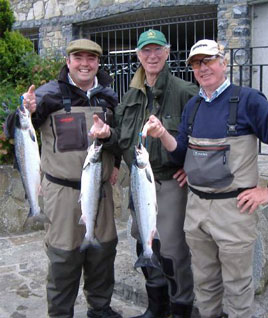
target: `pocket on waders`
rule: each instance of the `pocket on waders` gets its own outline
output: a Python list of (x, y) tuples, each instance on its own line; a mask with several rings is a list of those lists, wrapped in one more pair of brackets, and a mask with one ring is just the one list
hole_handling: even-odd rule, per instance
[(189, 143), (187, 151), (185, 160), (184, 169), (187, 174), (190, 185), (196, 186), (217, 188), (221, 188), (229, 186), (233, 182), (234, 176), (231, 172), (229, 167), (228, 162), (230, 151), (230, 145), (196, 145)]
[(86, 150), (88, 146), (87, 128), (85, 114), (83, 113), (68, 113), (64, 114), (54, 115), (56, 134), (56, 142), (57, 148), (59, 152), (73, 151), (82, 150)]

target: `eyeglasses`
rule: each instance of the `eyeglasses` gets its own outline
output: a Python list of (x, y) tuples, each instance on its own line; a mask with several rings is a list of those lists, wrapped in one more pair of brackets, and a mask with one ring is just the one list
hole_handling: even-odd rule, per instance
[(219, 56), (217, 55), (213, 55), (215, 56), (205, 57), (204, 58), (197, 60), (192, 60), (190, 63), (191, 68), (194, 69), (198, 69), (200, 68), (202, 63), (207, 66), (211, 65)]
[(143, 55), (147, 57), (151, 55), (153, 53), (155, 54), (153, 55), (160, 56), (161, 56), (164, 50), (164, 49), (163, 45), (162, 47), (158, 47), (151, 49), (153, 48), (143, 48), (140, 50)]

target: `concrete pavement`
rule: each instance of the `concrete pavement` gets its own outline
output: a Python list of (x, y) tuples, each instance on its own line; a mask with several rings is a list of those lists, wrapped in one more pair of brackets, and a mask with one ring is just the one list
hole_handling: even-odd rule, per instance
[[(20, 235), (0, 236), (0, 318), (43, 318), (47, 317), (46, 310), (46, 294), (45, 287), (47, 268), (47, 258), (43, 248), (43, 243), (44, 231), (36, 231), (38, 232), (25, 233)], [(112, 301), (112, 307), (121, 313), (126, 318), (134, 316), (144, 312), (146, 305), (147, 299), (144, 287), (144, 282), (143, 275), (133, 269), (135, 243), (127, 234), (129, 225), (127, 222), (117, 222), (119, 241), (115, 265), (115, 281), (116, 279), (114, 294)], [(256, 296), (254, 306), (255, 318), (268, 318), (268, 289), (265, 294)], [(86, 305), (81, 285), (75, 308), (75, 318), (86, 318)], [(195, 313), (192, 318), (198, 317)]]
[[(46, 318), (46, 294), (45, 285), (47, 269), (47, 258), (43, 248), (43, 244), (44, 230), (30, 233), (18, 235), (4, 236), (0, 237), (0, 318)], [(125, 317), (129, 317), (140, 314), (145, 310), (146, 302), (146, 298), (144, 290), (142, 275), (134, 270), (131, 263), (131, 250), (128, 245), (126, 230), (117, 225), (120, 241), (117, 249), (118, 251), (116, 259), (116, 283), (115, 290), (112, 302), (112, 307), (121, 313)], [(75, 318), (85, 318), (87, 309), (81, 286), (75, 307)], [(131, 288), (133, 283), (136, 288)]]

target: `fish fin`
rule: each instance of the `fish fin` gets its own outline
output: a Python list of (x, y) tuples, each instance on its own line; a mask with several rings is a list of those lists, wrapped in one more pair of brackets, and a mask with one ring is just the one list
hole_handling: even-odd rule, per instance
[[(33, 213), (32, 209), (30, 208), (27, 218), (29, 218), (33, 217), (34, 214)], [(25, 194), (25, 198), (27, 198), (26, 192)]]
[(134, 266), (135, 269), (139, 267), (151, 267), (159, 269), (161, 269), (161, 266), (159, 261), (156, 255), (153, 253), (151, 257), (146, 257), (142, 252), (139, 257)]
[(80, 252), (81, 252), (91, 247), (97, 249), (98, 249), (102, 248), (100, 243), (97, 239), (97, 238), (92, 239), (94, 240), (89, 240), (85, 238), (84, 239), (81, 245), (80, 246)]
[(41, 185), (39, 185), (38, 190), (38, 196), (43, 196), (43, 193)]
[(83, 218), (83, 216), (81, 216), (79, 220), (78, 224), (83, 225), (85, 225), (86, 224)]
[(149, 169), (146, 168), (145, 171), (146, 176), (149, 182), (152, 183), (153, 182), (151, 174)]
[(156, 239), (160, 240), (160, 236), (158, 230), (156, 229), (153, 234), (152, 239)]
[(34, 130), (29, 129), (29, 133), (30, 137), (34, 143), (36, 140), (35, 135), (33, 131)]
[(90, 163), (89, 157), (87, 156), (84, 162), (83, 167), (83, 171)]

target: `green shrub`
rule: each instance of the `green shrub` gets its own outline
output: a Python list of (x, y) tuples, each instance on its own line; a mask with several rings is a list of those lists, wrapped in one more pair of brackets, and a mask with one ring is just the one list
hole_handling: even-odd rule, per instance
[(4, 164), (9, 164), (13, 162), (13, 155), (14, 149), (13, 144), (13, 140), (9, 139), (7, 139), (3, 131), (4, 126), (3, 126), (6, 118), (10, 113), (16, 109), (19, 104), (19, 95), (16, 91), (14, 87), (9, 84), (4, 86), (0, 85), (0, 162), (1, 164), (6, 163)]
[(33, 84), (37, 87), (49, 81), (57, 78), (60, 69), (64, 63), (63, 57), (56, 57), (42, 58), (34, 51), (32, 42), (17, 31), (11, 31), (12, 26), (15, 21), (14, 15), (10, 7), (9, 0), (0, 0), (0, 164), (7, 163), (12, 163), (13, 159), (13, 141), (5, 137), (3, 125), (8, 115), (17, 108), (20, 102), (20, 95), (27, 91), (29, 86)]
[(17, 31), (11, 31), (13, 32), (6, 31), (3, 36), (0, 40), (0, 75), (1, 81), (5, 80), (14, 83), (19, 80), (23, 79), (24, 74), (18, 66), (25, 54), (33, 51), (33, 45), (30, 40), (25, 38), (22, 34)]
[(40, 56), (34, 52), (29, 52), (24, 55), (21, 59), (17, 67), (18, 72), (20, 73), (21, 77), (17, 77), (16, 82), (17, 89), (23, 91), (31, 85), (34, 84), (37, 88), (50, 80), (57, 79), (60, 70), (65, 62), (64, 58), (56, 56), (52, 57), (45, 58)]
[(3, 132), (3, 125), (8, 115), (17, 108), (20, 102), (20, 95), (27, 91), (30, 85), (33, 84), (37, 87), (51, 80), (57, 79), (60, 70), (65, 62), (63, 57), (55, 57), (43, 58), (33, 52), (29, 52), (23, 56), (17, 66), (17, 71), (20, 75), (20, 78), (16, 78), (11, 81), (7, 80), (0, 82), (0, 164), (11, 164), (13, 161), (13, 157), (14, 149), (12, 140), (6, 138)]
[(5, 31), (10, 31), (12, 28), (13, 23), (15, 22), (15, 18), (13, 13), (10, 7), (10, 2), (7, 0), (0, 0), (0, 38), (3, 37)]

